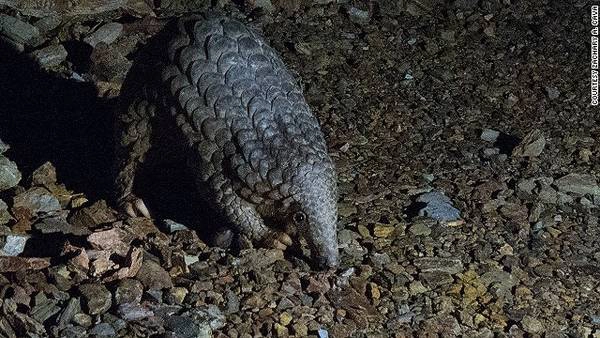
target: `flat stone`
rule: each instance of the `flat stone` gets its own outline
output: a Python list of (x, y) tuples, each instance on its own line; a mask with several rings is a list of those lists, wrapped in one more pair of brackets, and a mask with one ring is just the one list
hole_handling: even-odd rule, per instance
[(90, 230), (87, 228), (83, 228), (75, 226), (67, 222), (66, 215), (59, 214), (52, 217), (46, 217), (39, 222), (34, 224), (33, 227), (37, 230), (44, 234), (56, 233), (71, 234), (79, 236), (82, 236), (90, 234)]
[(0, 34), (6, 37), (11, 41), (30, 47), (39, 45), (42, 41), (38, 28), (28, 23), (11, 16), (3, 14), (0, 14)]
[(68, 55), (67, 51), (63, 45), (52, 45), (35, 51), (30, 54), (42, 68), (49, 68), (57, 66), (66, 61)]
[(348, 10), (348, 14), (352, 22), (357, 23), (362, 25), (367, 24), (370, 20), (369, 12), (355, 7), (350, 7)]
[(67, 327), (60, 331), (60, 337), (69, 338), (84, 338), (89, 336), (84, 327), (78, 326), (69, 326), (71, 327)]
[(545, 89), (547, 95), (550, 100), (554, 100), (558, 98), (560, 96), (560, 92), (556, 87), (552, 87), (546, 86)]
[(537, 319), (531, 316), (527, 315), (525, 315), (521, 321), (522, 326), (525, 331), (530, 334), (539, 333), (544, 331), (544, 327), (542, 323)]
[(4, 225), (13, 220), (13, 218), (8, 209), (8, 205), (2, 200), (0, 198), (0, 225)]
[(588, 174), (577, 174), (573, 173), (564, 176), (556, 180), (554, 183), (560, 192), (572, 193), (584, 195), (586, 194), (595, 195), (600, 195), (600, 188), (597, 183), (596, 177), (592, 175)]
[(166, 230), (170, 233), (172, 233), (183, 230), (187, 230), (189, 228), (188, 227), (182, 224), (169, 219), (164, 219), (164, 223), (166, 227)]
[(5, 241), (4, 247), (0, 250), (0, 254), (7, 256), (17, 256), (23, 252), (29, 236), (25, 235), (11, 234), (6, 236)]
[(90, 206), (78, 210), (73, 213), (71, 217), (68, 218), (69, 222), (78, 227), (85, 228), (95, 227), (96, 226), (105, 223), (111, 223), (116, 221), (116, 217), (112, 209), (109, 208), (104, 200), (99, 200), (101, 201), (96, 202)]
[(423, 222), (416, 222), (416, 223), (411, 226), (410, 225), (409, 232), (411, 233), (415, 236), (427, 236), (431, 233), (431, 229), (429, 225)]
[(45, 162), (32, 173), (32, 185), (40, 185), (45, 186), (57, 183), (57, 178), (56, 169), (51, 162)]
[(512, 156), (519, 157), (536, 157), (540, 155), (545, 147), (546, 143), (546, 140), (541, 131), (536, 128), (528, 133), (522, 141), (514, 148), (512, 152)]
[(85, 327), (90, 327), (92, 323), (92, 318), (90, 315), (83, 313), (76, 313), (73, 317), (72, 321), (76, 324)]
[(176, 316), (170, 316), (165, 319), (165, 327), (170, 330), (176, 333), (179, 338), (195, 338), (199, 336), (200, 330), (198, 326), (195, 321), (188, 317), (180, 316), (174, 315)]
[(59, 327), (63, 327), (70, 323), (76, 313), (80, 312), (81, 308), (80, 299), (76, 297), (72, 297), (69, 301), (58, 318), (57, 323)]
[(11, 147), (0, 139), (0, 154), (2, 154), (9, 150), (10, 148)]
[(102, 42), (108, 45), (114, 42), (121, 34), (123, 30), (123, 25), (119, 23), (115, 22), (111, 22), (103, 25), (91, 34), (84, 38), (84, 42), (94, 47), (99, 43)]
[(41, 291), (35, 298), (35, 306), (31, 309), (30, 313), (32, 318), (41, 323), (45, 322), (49, 318), (59, 312), (62, 309), (57, 305), (57, 301), (53, 299), (48, 299)]
[(15, 162), (10, 161), (9, 159), (3, 156), (0, 156), (0, 192), (10, 189), (16, 186), (20, 181), (22, 177), (20, 172)]
[(420, 195), (417, 199), (417, 202), (426, 203), (426, 206), (419, 211), (419, 216), (426, 216), (439, 221), (447, 222), (456, 220), (460, 218), (460, 211), (453, 207), (449, 198), (440, 192), (434, 191)]
[(104, 337), (114, 337), (116, 336), (116, 332), (115, 330), (110, 324), (106, 323), (99, 323), (90, 330), (90, 334), (97, 336)]
[(119, 317), (126, 321), (131, 321), (140, 320), (154, 315), (153, 311), (150, 310), (138, 304), (124, 303), (119, 306), (118, 311)]
[(50, 264), (49, 259), (45, 258), (23, 257), (0, 256), (0, 272), (12, 272), (30, 270), (37, 270), (47, 268)]
[(79, 285), (79, 290), (83, 297), (83, 301), (87, 308), (89, 314), (94, 315), (100, 314), (105, 312), (111, 307), (112, 303), (112, 296), (110, 292), (104, 285), (96, 283), (90, 284)]
[(141, 300), (143, 292), (143, 286), (141, 282), (137, 280), (127, 278), (129, 279), (122, 279), (119, 283), (115, 292), (115, 300), (117, 304), (132, 303), (139, 303)]
[(157, 263), (151, 260), (145, 259), (144, 260), (141, 267), (136, 276), (137, 279), (143, 284), (146, 289), (153, 290), (158, 290), (166, 288), (170, 288), (174, 286), (173, 285), (171, 278), (167, 271), (163, 268)]
[(40, 187), (34, 187), (21, 194), (17, 195), (14, 199), (13, 208), (23, 208), (30, 211), (32, 214), (43, 213), (47, 213), (60, 210), (61, 206), (57, 198), (44, 188)]
[(463, 265), (461, 260), (452, 258), (428, 257), (424, 257), (415, 259), (414, 264), (417, 268), (423, 272), (432, 272), (434, 271), (445, 272), (449, 274), (456, 274), (463, 271)]
[(500, 132), (496, 130), (490, 129), (484, 129), (481, 134), (480, 136), (481, 140), (488, 142), (495, 142), (499, 136), (500, 134)]

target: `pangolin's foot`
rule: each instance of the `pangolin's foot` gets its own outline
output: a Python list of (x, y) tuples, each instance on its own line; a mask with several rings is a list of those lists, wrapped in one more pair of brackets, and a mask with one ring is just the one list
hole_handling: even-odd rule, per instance
[(287, 233), (280, 231), (272, 231), (265, 237), (263, 241), (264, 245), (268, 247), (283, 250), (285, 250), (294, 243), (291, 238)]
[(139, 198), (134, 195), (130, 195), (125, 198), (123, 198), (120, 204), (120, 209), (125, 212), (128, 216), (133, 217), (142, 217), (151, 218), (150, 213), (143, 200)]
[(215, 233), (213, 238), (212, 239), (213, 242), (215, 246), (225, 249), (229, 248), (232, 244), (235, 236), (234, 237), (234, 232), (230, 229), (225, 228), (220, 230)]

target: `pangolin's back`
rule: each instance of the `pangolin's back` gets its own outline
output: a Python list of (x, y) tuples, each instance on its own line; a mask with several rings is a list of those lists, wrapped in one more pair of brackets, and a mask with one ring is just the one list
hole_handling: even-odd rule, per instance
[(187, 17), (179, 20), (176, 35), (168, 44), (168, 60), (162, 73), (162, 85), (169, 98), (168, 103), (188, 142), (197, 156), (195, 161), (201, 178), (217, 189), (225, 183), (215, 173), (224, 172), (236, 192), (245, 199), (254, 203), (261, 203), (266, 200), (279, 200), (290, 195), (290, 182), (298, 172), (305, 173), (313, 171), (326, 173), (325, 180), (334, 179), (334, 173), (319, 124), (304, 99), (300, 88), (275, 51), (265, 43), (262, 38), (239, 22), (232, 19), (220, 17)]

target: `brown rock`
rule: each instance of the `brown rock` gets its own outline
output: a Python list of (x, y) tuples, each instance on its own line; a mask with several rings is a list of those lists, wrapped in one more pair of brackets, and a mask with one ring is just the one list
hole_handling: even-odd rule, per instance
[(41, 185), (45, 186), (56, 183), (57, 179), (55, 167), (50, 162), (46, 162), (35, 170), (32, 175), (32, 185)]
[(4, 256), (0, 256), (0, 272), (12, 272), (28, 270), (37, 270), (46, 268), (50, 265), (49, 258), (18, 257)]
[(120, 256), (126, 256), (129, 251), (129, 243), (125, 242), (126, 232), (123, 230), (117, 228), (113, 228), (108, 230), (103, 231), (95, 232), (89, 235), (87, 239), (93, 248), (100, 250), (107, 250), (117, 254)]
[(161, 267), (158, 263), (145, 258), (136, 276), (137, 279), (140, 280), (146, 289), (153, 290), (159, 290), (165, 288), (169, 288), (174, 287), (170, 276), (165, 269)]
[(106, 201), (101, 200), (88, 207), (75, 211), (71, 217), (69, 218), (69, 222), (76, 226), (86, 228), (92, 228), (104, 223), (110, 223), (116, 221), (116, 216), (114, 211), (107, 206)]

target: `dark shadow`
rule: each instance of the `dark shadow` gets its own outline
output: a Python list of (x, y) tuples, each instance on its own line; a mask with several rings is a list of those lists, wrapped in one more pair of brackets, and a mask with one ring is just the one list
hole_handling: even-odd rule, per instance
[(521, 140), (519, 138), (500, 132), (500, 133), (494, 144), (494, 146), (498, 148), (501, 154), (505, 154), (510, 155), (515, 147), (519, 144)]
[(407, 216), (409, 220), (414, 218), (418, 216), (419, 215), (419, 211), (427, 206), (427, 203), (423, 202), (417, 202), (416, 200), (417, 196), (416, 195), (413, 199), (412, 203), (406, 208), (405, 208), (404, 212)]
[(84, 192), (90, 199), (107, 198), (110, 185), (110, 164), (112, 160), (112, 125), (111, 102), (97, 98), (95, 87), (89, 83), (63, 79), (40, 70), (36, 63), (23, 54), (17, 54), (9, 48), (0, 48), (0, 127), (0, 138), (11, 146), (8, 156), (18, 164), (25, 180), (40, 165), (49, 160), (56, 166), (60, 182), (65, 183), (67, 187), (78, 192)]

